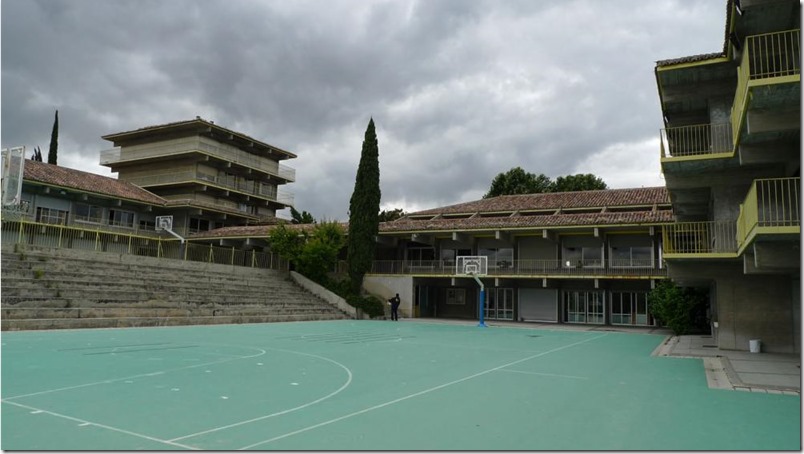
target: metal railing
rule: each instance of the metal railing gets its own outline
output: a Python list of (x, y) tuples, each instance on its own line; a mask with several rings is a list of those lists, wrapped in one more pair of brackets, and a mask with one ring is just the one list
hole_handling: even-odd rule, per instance
[(750, 36), (746, 38), (742, 57), (737, 73), (737, 86), (731, 114), (731, 122), (733, 126), (733, 140), (735, 144), (739, 143), (739, 137), (744, 120), (749, 86), (775, 82), (771, 79), (800, 75), (800, 29)]
[(270, 185), (255, 181), (232, 176), (219, 176), (193, 171), (185, 171), (172, 173), (156, 175), (151, 175), (127, 179), (127, 181), (141, 187), (148, 187), (156, 185), (185, 182), (207, 182), (228, 189), (239, 191), (251, 195), (261, 196), (277, 202), (292, 205), (294, 196), (292, 194), (278, 189)]
[(18, 244), (52, 248), (76, 249), (85, 250), (190, 261), (279, 270), (289, 270), (289, 265), (287, 261), (272, 253), (239, 250), (235, 248), (219, 247), (204, 243), (186, 241), (183, 247), (177, 239), (113, 232), (97, 229), (89, 229), (73, 226), (47, 224), (20, 220), (20, 221), (2, 221), (2, 244), (7, 245)]
[[(650, 260), (589, 260), (571, 261), (556, 259), (523, 259), (510, 261), (501, 261), (488, 265), (488, 276), (521, 276), (525, 277), (558, 276), (667, 276), (666, 268), (659, 267), (658, 261)], [(370, 274), (413, 275), (455, 275), (456, 270), (454, 261), (441, 260), (419, 260), (415, 261), (399, 260), (380, 260), (372, 262)]]
[(663, 250), (665, 255), (676, 254), (736, 254), (737, 250), (736, 233), (736, 221), (706, 221), (704, 222), (682, 222), (663, 226)]
[(199, 139), (187, 139), (175, 143), (157, 144), (129, 149), (124, 154), (119, 146), (100, 152), (100, 164), (105, 165), (113, 164), (118, 162), (168, 156), (184, 153), (201, 152), (226, 161), (236, 163), (290, 181), (295, 181), (295, 169), (281, 164), (268, 158), (258, 156), (231, 146), (219, 145)]
[(731, 123), (706, 124), (667, 128), (660, 129), (662, 159), (723, 153), (731, 153), (734, 149), (733, 144)]
[(800, 191), (800, 177), (793, 178), (760, 179), (753, 182), (744, 201), (740, 206), (740, 215), (737, 222), (737, 231), (738, 245), (742, 246), (757, 228), (768, 228), (778, 230), (782, 233), (788, 233), (790, 227), (800, 229), (801, 208)]

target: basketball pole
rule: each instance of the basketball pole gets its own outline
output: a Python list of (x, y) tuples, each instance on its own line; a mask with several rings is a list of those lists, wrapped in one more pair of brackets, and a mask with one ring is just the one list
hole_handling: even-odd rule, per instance
[(479, 309), (479, 322), (478, 327), (488, 327), (484, 322), (484, 314), (485, 290), (484, 285), (480, 279), (479, 279), (475, 273), (471, 273), (471, 275), (474, 279), (480, 286)]

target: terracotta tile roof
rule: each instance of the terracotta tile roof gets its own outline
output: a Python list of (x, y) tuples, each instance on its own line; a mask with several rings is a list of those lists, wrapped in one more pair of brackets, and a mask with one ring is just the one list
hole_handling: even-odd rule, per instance
[(380, 224), (380, 233), (432, 231), (453, 231), (507, 229), (539, 228), (577, 226), (622, 225), (633, 225), (670, 223), (674, 221), (674, 216), (671, 210), (658, 210), (656, 211), (612, 212), (595, 213), (542, 215), (530, 216), (496, 217), (480, 217), (457, 219), (445, 219), (419, 220), (404, 218)]
[(651, 206), (655, 204), (670, 205), (669, 195), (665, 187), (652, 187), (650, 188), (615, 189), (602, 190), (501, 196), (410, 213), (406, 217), (425, 215), (438, 215), (462, 213), (479, 213), (510, 212), (534, 210), (551, 210), (577, 208), (592, 208), (638, 206)]
[(24, 167), (24, 175), (23, 180), (48, 185), (78, 190), (103, 196), (124, 199), (153, 205), (162, 206), (166, 205), (166, 200), (134, 184), (109, 177), (50, 164), (26, 159)]
[[(190, 235), (188, 238), (193, 239), (230, 238), (263, 238), (268, 236), (273, 229), (278, 227), (279, 223), (272, 225), (263, 225), (241, 226), (225, 227)], [(301, 231), (312, 229), (317, 224), (292, 224), (288, 222), (282, 224), (288, 229)], [(345, 230), (348, 229), (348, 223), (342, 223)]]
[(109, 134), (102, 136), (103, 139), (111, 141), (115, 143), (160, 132), (183, 130), (193, 130), (197, 131), (201, 130), (216, 131), (226, 136), (231, 136), (240, 140), (271, 151), (281, 156), (281, 159), (292, 158), (298, 157), (294, 153), (266, 143), (239, 132), (217, 125), (214, 122), (198, 117), (196, 119), (174, 122), (158, 125), (147, 126), (133, 130)]

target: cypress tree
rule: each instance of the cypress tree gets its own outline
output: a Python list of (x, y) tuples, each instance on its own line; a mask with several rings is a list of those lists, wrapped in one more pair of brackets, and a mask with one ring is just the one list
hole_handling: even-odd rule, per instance
[(375, 250), (375, 237), (378, 233), (380, 200), (381, 196), (379, 172), (378, 145), (373, 118), (369, 122), (365, 135), (353, 193), (350, 199), (348, 236), (347, 241), (347, 254), (349, 276), (352, 289), (358, 295), (362, 286), (363, 277), (370, 269)]
[(48, 163), (55, 165), (57, 164), (58, 133), (58, 109), (55, 113), (55, 118), (51, 135), (50, 147), (48, 157)]

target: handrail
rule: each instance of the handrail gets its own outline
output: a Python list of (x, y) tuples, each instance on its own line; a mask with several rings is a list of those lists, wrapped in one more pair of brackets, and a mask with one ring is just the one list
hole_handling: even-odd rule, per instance
[[(598, 260), (570, 261), (559, 259), (521, 259), (509, 261), (499, 261), (488, 266), (488, 276), (569, 276), (667, 276), (666, 268), (660, 268), (658, 260), (621, 260), (609, 259), (605, 261)], [(455, 274), (455, 262), (446, 260), (378, 260), (372, 262), (372, 267), (369, 274), (414, 275), (439, 275), (443, 276)]]
[(740, 214), (737, 221), (737, 234), (738, 246), (741, 247), (751, 237), (753, 232), (758, 228), (800, 227), (801, 215), (800, 184), (800, 177), (789, 178), (759, 179), (753, 182), (743, 202), (740, 206)]
[(720, 124), (703, 124), (666, 128), (660, 130), (662, 158), (671, 158), (702, 155), (722, 153), (731, 153), (733, 149), (731, 123), (722, 123)]
[(663, 250), (665, 255), (674, 254), (736, 254), (737, 250), (736, 235), (736, 221), (705, 221), (703, 222), (682, 222), (663, 226)]
[(739, 144), (739, 138), (745, 117), (749, 88), (754, 85), (774, 82), (774, 79), (800, 75), (800, 29), (783, 31), (749, 36), (745, 39), (745, 43), (737, 74), (737, 86), (731, 112), (731, 119), (734, 145)]
[(180, 242), (173, 238), (169, 238), (111, 231), (99, 228), (91, 229), (74, 226), (41, 223), (24, 220), (2, 222), (2, 243), (66, 249), (75, 249), (171, 259), (288, 271), (289, 265), (286, 260), (273, 253), (239, 250), (233, 247), (220, 247), (205, 243), (187, 240), (183, 248)]

